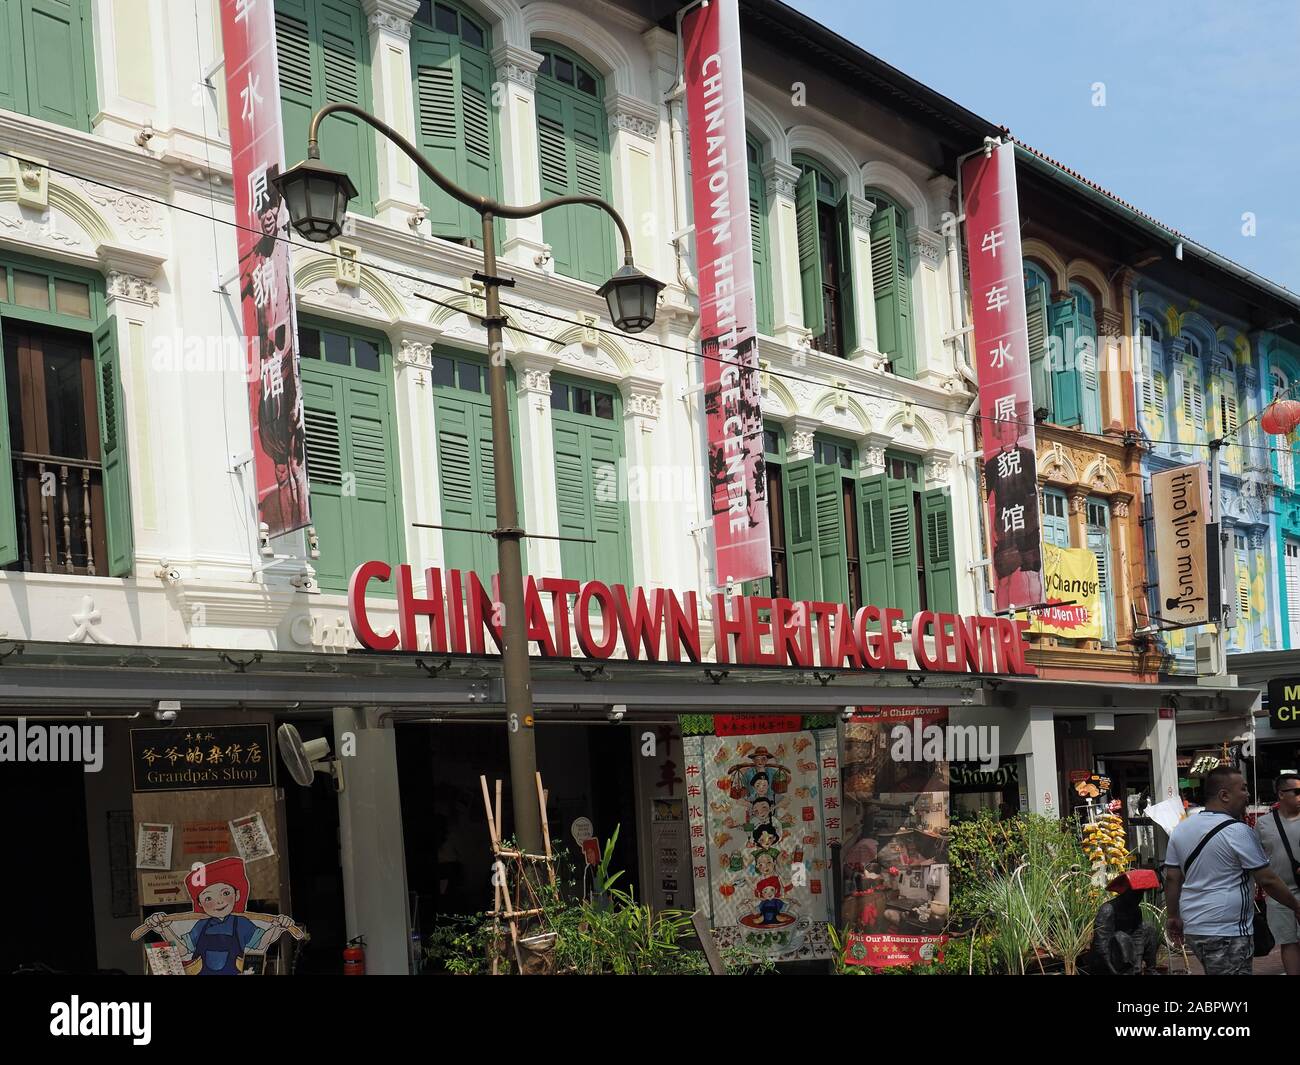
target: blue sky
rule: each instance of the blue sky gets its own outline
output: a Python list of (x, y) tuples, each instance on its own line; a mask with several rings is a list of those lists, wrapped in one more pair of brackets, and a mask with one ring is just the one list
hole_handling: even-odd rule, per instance
[[(901, 4), (840, 0), (787, 0), (793, 7), (983, 117), (1010, 128), (1014, 134), (1202, 244), (1300, 293), (1300, 4), (1295, 0), (1079, 0), (1066, 4), (1004, 0), (914, 0)], [(1242, 234), (1244, 212), (1255, 213), (1255, 236)], [(1093, 106), (1095, 82), (1105, 83), (1105, 106)]]

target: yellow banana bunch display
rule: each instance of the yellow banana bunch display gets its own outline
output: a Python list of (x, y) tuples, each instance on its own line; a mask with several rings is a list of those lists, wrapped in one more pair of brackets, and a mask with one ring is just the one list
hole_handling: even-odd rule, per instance
[(1118, 874), (1128, 871), (1132, 854), (1127, 850), (1122, 819), (1116, 814), (1106, 813), (1094, 822), (1085, 824), (1082, 829), (1082, 841), (1085, 852), (1094, 865), (1101, 863)]

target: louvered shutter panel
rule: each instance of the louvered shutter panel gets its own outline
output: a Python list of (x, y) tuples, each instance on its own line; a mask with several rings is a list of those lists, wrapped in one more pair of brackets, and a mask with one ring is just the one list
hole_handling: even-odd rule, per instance
[(1078, 334), (1077, 300), (1073, 297), (1051, 304), (1049, 311), (1049, 324), (1052, 340), (1052, 363), (1053, 422), (1063, 426), (1076, 426), (1082, 424), (1083, 410), (1083, 375), (1077, 371), (1076, 342)]
[(913, 488), (910, 482), (887, 478), (887, 498), (888, 502), (887, 529), (893, 598), (889, 604), (902, 610), (908, 623), (919, 608), (918, 566), (916, 554), (917, 542), (914, 515)]
[(821, 596), (824, 601), (849, 603), (847, 559), (843, 505), (842, 474), (839, 466), (815, 463), (814, 473), (815, 489), (815, 527), (817, 546), (817, 562), (820, 573)]
[[(591, 480), (580, 428), (555, 419), (553, 431), (558, 525), (559, 536), (583, 539), (591, 538), (590, 521), (588, 501), (591, 493)], [(562, 575), (570, 579), (591, 579), (594, 566), (593, 545), (571, 540), (560, 540)]]
[(821, 336), (826, 330), (823, 301), (823, 284), (818, 215), (817, 180), (815, 172), (809, 171), (801, 176), (796, 186), (796, 209), (797, 243), (804, 325), (814, 336)]
[(854, 297), (854, 233), (849, 205), (849, 197), (846, 193), (840, 200), (836, 207), (837, 237), (839, 248), (840, 271), (839, 286), (840, 314), (845, 357), (858, 348), (857, 326), (857, 309)]
[(1038, 284), (1025, 289), (1032, 400), (1035, 412), (1044, 412), (1050, 419), (1052, 408), (1052, 403), (1047, 318), (1047, 295), (1045, 286)]
[(878, 201), (871, 218), (870, 235), (873, 295), (875, 302), (879, 350), (890, 357), (893, 372), (909, 378), (915, 376), (915, 363), (913, 349), (911, 296), (903, 217), (893, 205)]
[(957, 612), (956, 574), (954, 561), (952, 508), (949, 490), (945, 488), (927, 490), (922, 496), (922, 528), (925, 553), (925, 575), (927, 608), (934, 611)]
[[(462, 139), (458, 121), (459, 105), (451, 41), (447, 38), (418, 32), (412, 46), (417, 127), (419, 146), (436, 168), (458, 181), (463, 177), (460, 162)], [(422, 201), (429, 209), (429, 219), (433, 234), (448, 237), (475, 236), (463, 230), (463, 206), (422, 174), (420, 184)]]
[(758, 332), (770, 336), (773, 329), (773, 301), (767, 236), (766, 201), (763, 179), (758, 164), (750, 160), (748, 167), (749, 203), (755, 294), (755, 305)]
[(628, 548), (630, 536), (623, 493), (620, 489), (619, 459), (621, 452), (621, 442), (617, 429), (590, 425), (583, 428), (588, 441), (588, 463), (591, 473), (591, 534), (596, 541), (592, 551), (594, 560), (593, 577), (611, 585), (620, 583), (631, 586), (632, 578)]
[(1109, 643), (1113, 637), (1113, 626), (1111, 601), (1110, 548), (1109, 530), (1089, 523), (1087, 530), (1087, 546), (1096, 556), (1098, 575), (1098, 593), (1102, 638), (1103, 642)]
[[(91, 108), (88, 84), (88, 51), (91, 40), (90, 28), (82, 21), (83, 6), (81, 0), (8, 0), (7, 7), (22, 7), (23, 41), (26, 72), (26, 112), (34, 117), (85, 131), (90, 131)], [(9, 76), (21, 77), (21, 66)]]
[(797, 601), (821, 601), (821, 570), (818, 557), (814, 461), (809, 458), (787, 463), (784, 480), (787, 524), (787, 563), (791, 598)]
[(19, 559), (20, 553), (16, 515), (16, 501), (9, 417), (8, 391), (7, 387), (3, 336), (0, 332), (0, 566), (11, 564)]
[(1286, 602), (1288, 618), (1289, 648), (1300, 647), (1300, 546), (1288, 542), (1285, 547)]
[(1245, 647), (1249, 630), (1250, 608), (1250, 576), (1249, 563), (1244, 551), (1236, 551), (1236, 558), (1237, 596), (1238, 604), (1237, 630), (1239, 634), (1239, 646)]
[(888, 531), (887, 476), (880, 474), (859, 479), (857, 495), (859, 510), (859, 555), (863, 586), (863, 603), (884, 607), (892, 604), (893, 598)]
[[(491, 197), (497, 193), (495, 137), (491, 106), (492, 69), (488, 57), (463, 47), (460, 54), (461, 96), (461, 114), (465, 149), (463, 179), (464, 187), (474, 193)], [(476, 222), (479, 216), (473, 212)]]
[(277, 0), (275, 17), (277, 58), (285, 158), (292, 158), (295, 146), (306, 146), (311, 118), (316, 105), (309, 13), (303, 0)]
[[(566, 195), (572, 192), (570, 177), (571, 169), (565, 120), (563, 97), (542, 79), (538, 79), (535, 95), (536, 131), (538, 142), (541, 195), (543, 199)], [(542, 214), (544, 240), (550, 245), (556, 271), (566, 276), (574, 276), (577, 268), (577, 251), (570, 228), (566, 209), (558, 209)]]
[(346, 380), (345, 385), (345, 405), (348, 472), (353, 474), (355, 495), (345, 499), (346, 537), (349, 569), (362, 561), (377, 558), (396, 560), (403, 558), (398, 472), (389, 390), (386, 383), (375, 374), (375, 380)]
[[(605, 113), (599, 105), (568, 98), (566, 105), (569, 117), (568, 130), (573, 150), (573, 193), (609, 199), (607, 130)], [(575, 205), (559, 210), (568, 214), (578, 256), (576, 278), (594, 285), (602, 285), (614, 273), (612, 222), (604, 211), (590, 205)]]
[(445, 395), (438, 393), (435, 397), (435, 428), (442, 525), (461, 528), (442, 530), (444, 565), (447, 569), (480, 570), (481, 561), (478, 541), (484, 537), (463, 530), (484, 529), (479, 487), (476, 477), (481, 475), (477, 436), (477, 408), (453, 394)]
[[(365, 16), (359, 5), (343, 0), (318, 0), (316, 35), (320, 58), (317, 72), (320, 104), (337, 102), (353, 104), (369, 111), (370, 100), (368, 47)], [(336, 113), (320, 129), (321, 158), (325, 164), (353, 175), (359, 194), (353, 202), (353, 209), (366, 214), (373, 214), (376, 164), (373, 133), (370, 126), (351, 115)], [(297, 158), (300, 150), (292, 143), (286, 151), (286, 158)]]
[(106, 525), (107, 571), (111, 576), (129, 576), (133, 571), (134, 558), (129, 465), (127, 447), (126, 411), (124, 407), (115, 319), (111, 317), (94, 332), (93, 344), (100, 418), (101, 463)]
[(26, 114), (28, 109), (22, 4), (13, 0), (5, 0), (0, 5), (0, 78), (0, 109)]
[(342, 381), (304, 362), (301, 371), (304, 413), (306, 459), (309, 478), (312, 523), (318, 535), (320, 556), (314, 563), (318, 581), (322, 588), (336, 590), (345, 587), (348, 576), (347, 536), (345, 530), (343, 480), (345, 456), (344, 439), (344, 394)]
[(1096, 433), (1101, 432), (1101, 415), (1099, 378), (1100, 370), (1097, 332), (1094, 319), (1087, 315), (1080, 315), (1075, 348), (1075, 366), (1081, 394), (1081, 423), (1085, 431)]

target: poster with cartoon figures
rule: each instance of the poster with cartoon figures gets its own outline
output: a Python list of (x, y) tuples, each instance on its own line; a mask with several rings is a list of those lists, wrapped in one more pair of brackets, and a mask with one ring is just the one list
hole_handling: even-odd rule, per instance
[[(241, 975), (251, 954), (264, 954), (286, 931), (296, 939), (303, 939), (304, 932), (289, 916), (248, 912), (249, 883), (244, 860), (236, 857), (227, 857), (210, 863), (197, 863), (184, 881), (192, 902), (192, 911), (172, 914), (154, 913), (130, 934), (133, 942), (153, 933), (162, 939), (147, 945), (151, 949), (179, 959), (185, 975)], [(154, 966), (151, 956), (151, 969), (156, 972), (176, 972), (175, 966)]]
[(696, 900), (706, 911), (720, 948), (737, 948), (776, 960), (816, 959), (831, 956), (826, 926), (831, 917), (830, 867), (823, 822), (822, 749), (827, 749), (833, 766), (836, 741), (834, 729), (741, 735), (687, 737), (684, 741), (687, 770), (687, 798)]
[[(942, 960), (949, 909), (949, 764), (943, 760), (942, 736), (947, 724), (947, 708), (919, 707), (861, 707), (844, 729), (844, 761), (842, 777), (844, 840), (841, 862), (843, 914), (846, 930), (844, 963), (878, 968), (924, 964)], [(912, 741), (918, 736), (939, 738), (930, 748)]]

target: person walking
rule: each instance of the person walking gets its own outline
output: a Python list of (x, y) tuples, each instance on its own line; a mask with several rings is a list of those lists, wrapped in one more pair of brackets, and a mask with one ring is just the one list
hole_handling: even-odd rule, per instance
[(1248, 975), (1252, 972), (1254, 948), (1253, 925), (1254, 913), (1252, 880), (1293, 915), (1300, 914), (1300, 901), (1273, 869), (1257, 835), (1242, 821), (1251, 795), (1242, 774), (1231, 766), (1218, 766), (1203, 778), (1204, 808), (1178, 824), (1171, 835), (1165, 859), (1165, 884), (1168, 934), (1173, 942), (1187, 941), (1208, 975)]
[[(1269, 813), (1260, 815), (1255, 830), (1269, 859), (1271, 869), (1293, 894), (1300, 890), (1296, 873), (1296, 855), (1300, 855), (1300, 775), (1282, 774), (1275, 785), (1279, 804)], [(1266, 911), (1270, 931), (1279, 947), (1286, 975), (1300, 975), (1300, 926), (1296, 914), (1269, 897), (1266, 901)]]

